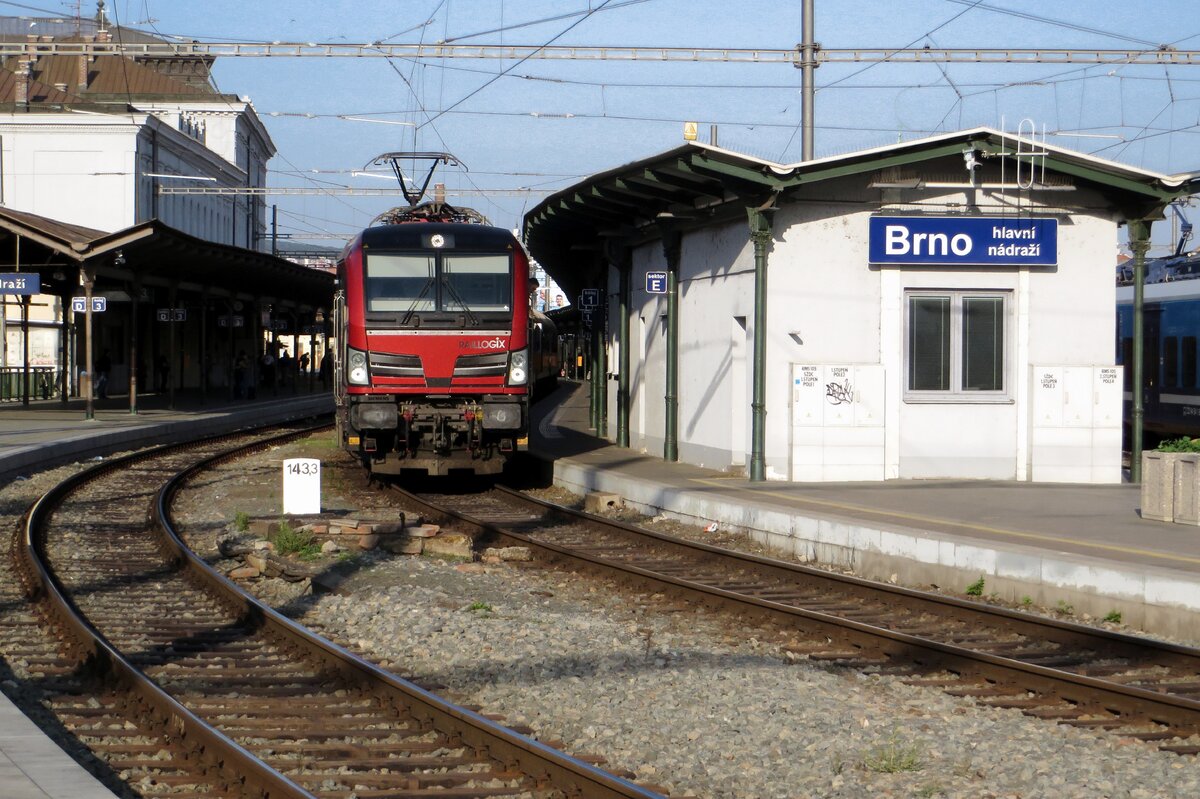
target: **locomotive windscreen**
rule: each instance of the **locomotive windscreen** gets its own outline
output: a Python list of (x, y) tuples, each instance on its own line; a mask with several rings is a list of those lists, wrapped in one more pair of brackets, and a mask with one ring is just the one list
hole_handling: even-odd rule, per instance
[(512, 303), (511, 254), (459, 253), (418, 254), (373, 252), (365, 257), (365, 284), (366, 310), (371, 313), (388, 312), (510, 312)]
[(436, 259), (430, 255), (371, 254), (366, 260), (366, 310), (370, 312), (411, 311), (421, 312), (434, 310), (436, 299), (434, 288)]
[(511, 310), (510, 255), (454, 254), (446, 253), (443, 257), (443, 306), (444, 310), (501, 311)]

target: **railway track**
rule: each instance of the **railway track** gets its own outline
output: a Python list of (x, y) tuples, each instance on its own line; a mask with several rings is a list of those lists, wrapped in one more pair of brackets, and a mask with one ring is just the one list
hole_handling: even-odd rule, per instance
[[(37, 612), (27, 615), (28, 641), (20, 656), (41, 675), (41, 692), (59, 722), (127, 784), (130, 795), (185, 797), (240, 796), (381, 799), (385, 797), (656, 797), (657, 793), (531, 739), (473, 711), (450, 704), (415, 683), (402, 680), (316, 636), (236, 589), (182, 545), (170, 518), (170, 501), (181, 485), (212, 465), (275, 445), (310, 431), (294, 430), (282, 435), (214, 439), (183, 447), (166, 447), (113, 460), (75, 476), (42, 497), (27, 514), (14, 555)], [(37, 640), (36, 630), (46, 624), (58, 633), (58, 641)]]
[(787, 648), (814, 661), (900, 676), (912, 684), (932, 686), (992, 707), (1019, 709), (1027, 715), (1150, 742), (1167, 751), (1192, 755), (1200, 753), (1200, 650), (874, 582), (679, 539), (548, 503), (501, 487), (484, 493), (442, 494), (402, 491), (402, 501), (432, 521), (473, 529), (481, 544), (532, 546), (542, 558), (584, 568), (656, 591), (676, 594), (765, 619), (793, 640)]

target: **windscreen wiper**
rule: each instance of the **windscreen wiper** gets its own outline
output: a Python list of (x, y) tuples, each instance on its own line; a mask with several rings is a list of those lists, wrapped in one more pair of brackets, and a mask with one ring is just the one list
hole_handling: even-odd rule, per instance
[(401, 322), (401, 326), (407, 326), (416, 309), (417, 305), (425, 296), (429, 290), (434, 284), (434, 279), (431, 275), (427, 280), (419, 294), (415, 297)]
[(449, 281), (443, 278), (442, 284), (454, 300), (458, 301), (465, 312), (467, 320), (471, 326), (478, 326), (479, 320), (467, 304), (458, 293)]

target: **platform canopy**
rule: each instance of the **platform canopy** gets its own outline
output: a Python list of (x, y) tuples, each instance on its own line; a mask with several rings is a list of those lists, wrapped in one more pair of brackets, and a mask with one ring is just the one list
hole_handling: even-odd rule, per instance
[(604, 239), (619, 238), (630, 244), (660, 237), (656, 223), (668, 218), (685, 225), (703, 226), (726, 219), (746, 219), (746, 208), (791, 195), (818, 199), (804, 189), (822, 182), (857, 175), (880, 188), (921, 188), (931, 174), (945, 172), (962, 182), (969, 152), (982, 163), (1000, 156), (1036, 162), (1039, 176), (1045, 172), (1047, 186), (1095, 189), (1121, 221), (1159, 218), (1170, 201), (1200, 191), (1200, 172), (1168, 176), (983, 127), (791, 164), (779, 163), (696, 141), (589, 177), (548, 197), (525, 216), (525, 238), (531, 253), (572, 297), (596, 280), (593, 252), (602, 251)]
[(94, 269), (97, 279), (163, 287), (174, 285), (183, 290), (207, 293), (211, 296), (249, 301), (268, 300), (294, 306), (300, 311), (331, 308), (334, 279), (331, 274), (264, 253), (198, 239), (154, 220), (111, 233), (60, 222), (30, 213), (0, 208), (0, 271), (39, 272), (43, 293), (70, 294), (78, 285), (78, 268)]

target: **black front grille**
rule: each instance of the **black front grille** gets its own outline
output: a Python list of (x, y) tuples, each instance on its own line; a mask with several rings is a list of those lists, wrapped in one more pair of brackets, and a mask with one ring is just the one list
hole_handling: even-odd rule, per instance
[(505, 376), (508, 364), (508, 354), (503, 352), (478, 355), (463, 355), (458, 357), (455, 365), (454, 378), (481, 377), (490, 377)]
[(404, 377), (423, 377), (423, 370), (420, 357), (413, 355), (399, 355), (371, 351), (369, 355), (371, 373), (379, 376)]

